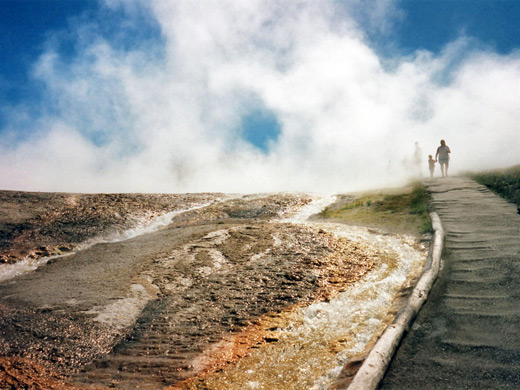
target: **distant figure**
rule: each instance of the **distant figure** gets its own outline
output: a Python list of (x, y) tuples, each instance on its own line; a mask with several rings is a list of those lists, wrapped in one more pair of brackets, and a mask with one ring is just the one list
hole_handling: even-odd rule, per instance
[(446, 144), (444, 140), (440, 140), (441, 146), (438, 147), (435, 158), (439, 161), (441, 168), (441, 172), (443, 177), (448, 176), (448, 172), (450, 156), (451, 150), (450, 149)]
[(386, 169), (387, 175), (392, 176), (394, 174), (394, 170), (393, 165), (391, 160), (389, 160), (387, 164)]
[(422, 172), (421, 167), (423, 160), (423, 154), (418, 142), (415, 142), (414, 163), (417, 174), (420, 177), (422, 177)]
[(433, 159), (432, 155), (429, 155), (429, 157), (428, 162), (431, 179), (433, 179), (435, 167), (435, 163), (438, 161)]

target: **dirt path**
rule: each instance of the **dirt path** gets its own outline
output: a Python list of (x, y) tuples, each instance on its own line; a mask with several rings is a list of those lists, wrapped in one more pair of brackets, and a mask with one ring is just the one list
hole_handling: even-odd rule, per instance
[(426, 303), (399, 349), (382, 384), (381, 389), (520, 389), (520, 335), (518, 331), (520, 320), (520, 218), (515, 207), (471, 180), (462, 178), (446, 178), (427, 182), (427, 187), (433, 197), (434, 210), (440, 216), (446, 233), (443, 269)]

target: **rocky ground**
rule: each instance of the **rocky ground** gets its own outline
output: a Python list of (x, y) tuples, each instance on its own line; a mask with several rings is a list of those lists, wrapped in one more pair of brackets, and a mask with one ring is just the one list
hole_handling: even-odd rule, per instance
[(13, 263), (27, 257), (35, 258), (69, 252), (79, 244), (93, 238), (130, 228), (166, 213), (188, 208), (223, 198), (222, 194), (84, 194), (0, 191), (0, 263)]
[[(37, 258), (72, 251), (70, 256), (54, 258), (35, 272), (28, 273), (0, 284), (0, 388), (56, 389), (87, 388), (155, 389), (175, 385), (192, 387), (189, 378), (216, 371), (263, 344), (277, 341), (268, 336), (284, 312), (296, 306), (330, 298), (369, 271), (380, 254), (367, 247), (342, 240), (322, 230), (280, 221), (311, 201), (308, 195), (285, 194), (231, 197), (220, 194), (150, 195), (112, 194), (105, 195), (30, 193), (0, 191), (0, 255), (3, 263), (14, 263), (25, 258)], [(156, 232), (119, 242), (101, 243), (79, 251), (74, 251), (83, 242), (130, 228), (167, 212), (187, 209), (202, 205), (206, 206), (176, 215), (168, 226)]]

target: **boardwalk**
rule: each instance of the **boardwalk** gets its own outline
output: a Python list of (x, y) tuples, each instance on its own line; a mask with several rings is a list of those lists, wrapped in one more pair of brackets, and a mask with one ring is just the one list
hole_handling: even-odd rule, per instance
[(381, 389), (520, 389), (520, 218), (515, 207), (469, 179), (457, 178), (447, 178), (428, 182), (427, 186), (432, 195), (434, 208), (441, 218), (446, 234), (442, 270), (427, 302), (419, 314), (412, 328), (403, 341), (381, 385)]

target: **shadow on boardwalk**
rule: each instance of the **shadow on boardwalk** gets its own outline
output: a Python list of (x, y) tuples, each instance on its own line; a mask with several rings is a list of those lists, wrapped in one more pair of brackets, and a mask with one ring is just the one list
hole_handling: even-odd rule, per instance
[(426, 182), (427, 189), (431, 192), (434, 211), (440, 216), (446, 235), (442, 269), (426, 303), (402, 343), (381, 385), (382, 389), (515, 389), (520, 388), (520, 278), (520, 218), (514, 205), (507, 202), (472, 180), (461, 178), (445, 178)]

